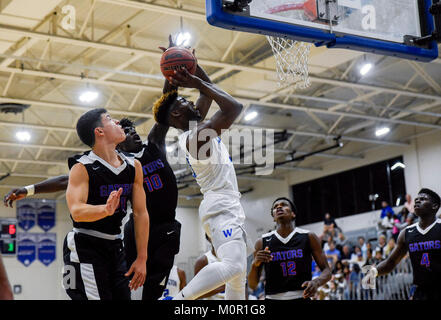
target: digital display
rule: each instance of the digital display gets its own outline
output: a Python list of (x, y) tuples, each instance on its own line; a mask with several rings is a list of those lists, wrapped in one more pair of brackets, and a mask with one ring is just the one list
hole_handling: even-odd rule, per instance
[(16, 240), (14, 239), (4, 239), (0, 241), (1, 245), (1, 253), (4, 255), (12, 255), (16, 254)]
[(8, 235), (12, 238), (15, 238), (16, 236), (16, 224), (11, 223), (7, 223), (7, 224), (2, 223), (2, 232), (1, 230), (2, 235)]

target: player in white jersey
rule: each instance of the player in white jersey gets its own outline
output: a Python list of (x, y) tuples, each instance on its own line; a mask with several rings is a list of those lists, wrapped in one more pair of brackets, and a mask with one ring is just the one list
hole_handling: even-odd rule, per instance
[[(243, 227), (245, 216), (240, 200), (236, 176), (228, 151), (219, 138), (222, 132), (230, 127), (241, 112), (243, 106), (228, 94), (216, 86), (189, 73), (185, 69), (175, 73), (169, 80), (175, 87), (185, 87), (198, 89), (201, 95), (195, 105), (174, 92), (164, 94), (155, 104), (153, 110), (156, 121), (185, 131), (179, 138), (179, 146), (184, 151), (190, 166), (204, 196), (199, 209), (199, 216), (205, 232), (211, 239), (220, 261), (205, 266), (174, 299), (184, 299), (193, 300), (226, 283), (225, 295), (227, 300), (238, 300), (245, 299), (246, 266), (246, 234)], [(213, 99), (218, 104), (220, 109), (207, 121), (201, 122), (205, 117)], [(200, 122), (196, 127), (190, 128), (190, 121)]]
[(160, 300), (167, 300), (171, 299), (177, 295), (183, 288), (186, 284), (186, 275), (184, 271), (176, 266), (177, 265), (173, 265), (169, 275), (166, 287)]
[[(202, 268), (211, 263), (217, 262), (221, 261), (216, 255), (214, 248), (210, 240), (205, 233), (206, 240), (210, 243), (211, 249), (199, 257), (196, 261), (194, 267), (194, 274), (196, 275)], [(221, 286), (203, 295), (198, 299), (213, 300), (225, 300), (225, 285), (221, 285)]]

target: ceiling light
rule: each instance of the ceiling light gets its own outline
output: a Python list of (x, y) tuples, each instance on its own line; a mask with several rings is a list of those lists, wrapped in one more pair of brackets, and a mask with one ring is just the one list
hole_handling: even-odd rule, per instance
[(363, 77), (365, 75), (372, 69), (373, 65), (372, 63), (365, 63), (360, 69), (360, 73)]
[(89, 90), (84, 92), (79, 96), (79, 100), (84, 103), (89, 103), (97, 99), (99, 95), (100, 94), (96, 91), (91, 91)]
[(390, 128), (386, 127), (381, 128), (377, 129), (375, 133), (377, 137), (382, 136), (390, 132)]
[(181, 32), (177, 35), (175, 43), (178, 46), (189, 46), (191, 38), (192, 38), (191, 34), (188, 32)]
[(30, 133), (26, 131), (18, 131), (16, 134), (16, 138), (20, 141), (25, 142), (30, 141), (31, 137)]
[(247, 113), (244, 118), (245, 121), (250, 121), (256, 118), (258, 114), (256, 111), (252, 111), (252, 112)]
[(395, 163), (391, 168), (391, 170), (394, 170), (398, 168), (404, 168), (406, 167), (403, 163), (399, 162)]

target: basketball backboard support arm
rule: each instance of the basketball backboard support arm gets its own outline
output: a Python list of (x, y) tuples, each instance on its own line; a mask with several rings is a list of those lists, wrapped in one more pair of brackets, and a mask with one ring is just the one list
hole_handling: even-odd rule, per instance
[[(212, 25), (227, 29), (287, 38), (312, 43), (316, 46), (326, 46), (330, 48), (342, 48), (379, 54), (420, 61), (428, 62), (438, 57), (438, 47), (435, 38), (430, 38), (423, 44), (409, 43), (404, 40), (406, 33), (404, 26), (414, 30), (411, 34), (416, 38), (432, 35), (435, 31), (434, 19), (430, 11), (432, 6), (432, 0), (408, 0), (401, 2), (395, 1), (395, 10), (400, 10), (406, 3), (408, 11), (404, 12), (405, 17), (396, 18), (395, 12), (389, 10), (392, 5), (389, 1), (369, 0), (303, 0), (279, 0), (275, 1), (267, 0), (206, 0), (207, 21)], [(363, 5), (370, 2), (377, 11), (377, 30), (357, 30), (347, 23), (348, 16), (354, 20), (355, 14), (363, 19), (362, 10), (352, 9), (352, 3), (358, 3)], [(303, 4), (303, 13), (309, 20), (302, 18), (289, 19), (278, 13), (273, 13), (288, 7), (294, 7), (299, 4)], [(259, 15), (252, 12), (258, 7), (265, 3), (283, 3), (270, 12), (263, 12)], [(242, 4), (249, 3), (247, 7), (242, 7), (235, 12), (228, 10), (226, 2), (230, 4)], [(397, 34), (386, 29), (390, 24), (403, 34)], [(315, 8), (316, 20), (310, 19)], [(383, 20), (380, 26), (380, 10)], [(434, 0), (435, 4), (440, 0)], [(408, 15), (412, 19), (407, 19)]]
[(433, 3), (429, 10), (432, 15), (433, 15), (435, 24), (435, 29), (432, 33), (432, 34), (422, 37), (418, 38), (411, 37), (407, 37), (406, 41), (410, 42), (408, 43), (413, 43), (417, 45), (424, 45), (431, 42), (432, 41), (436, 41), (437, 43), (441, 43), (441, 0), (433, 0)]

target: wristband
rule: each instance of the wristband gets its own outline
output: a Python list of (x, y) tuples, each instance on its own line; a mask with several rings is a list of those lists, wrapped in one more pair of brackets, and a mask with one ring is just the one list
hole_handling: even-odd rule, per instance
[(29, 185), (24, 187), (27, 191), (27, 196), (31, 196), (35, 194), (35, 186), (33, 185)]

